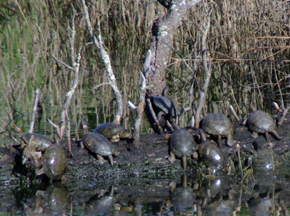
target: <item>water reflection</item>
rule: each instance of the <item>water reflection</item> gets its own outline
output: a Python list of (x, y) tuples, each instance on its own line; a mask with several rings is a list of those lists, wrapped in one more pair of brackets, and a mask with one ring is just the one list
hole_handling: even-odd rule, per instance
[(184, 173), (182, 180), (182, 186), (176, 188), (176, 184), (172, 185), (171, 191), (172, 189), (171, 196), (171, 201), (173, 205), (173, 211), (177, 213), (179, 212), (183, 212), (188, 211), (186, 210), (192, 211), (191, 209), (193, 206), (194, 201), (195, 197), (194, 195), (193, 188), (187, 186), (187, 178), (185, 174)]
[(105, 191), (103, 189), (102, 192), (92, 197), (91, 198), (88, 202), (84, 204), (84, 209), (85, 215), (96, 215), (97, 212), (99, 216), (100, 215), (105, 215), (111, 212), (114, 205), (114, 188), (115, 187), (111, 186), (109, 194), (105, 195)]
[(104, 184), (89, 186), (87, 188), (67, 187), (58, 182), (54, 182), (47, 185), (33, 185), (29, 188), (8, 188), (2, 187), (0, 199), (2, 213), (16, 215), (165, 215), (227, 215), (240, 214), (263, 215), (271, 215), (283, 212), (285, 216), (289, 214), (288, 209), (290, 205), (288, 201), (289, 194), (287, 186), (290, 181), (284, 176), (276, 176), (265, 174), (255, 175), (250, 184), (245, 185), (234, 176), (220, 175), (213, 179), (190, 176), (183, 175), (176, 179), (125, 179), (121, 182), (104, 187)]
[(41, 190), (37, 190), (35, 194), (35, 196), (33, 196), (25, 202), (23, 204), (23, 209), (26, 215), (62, 215), (65, 211), (67, 207), (68, 203), (68, 194), (66, 190), (62, 184), (60, 183), (54, 183), (51, 185), (49, 185), (45, 191)]

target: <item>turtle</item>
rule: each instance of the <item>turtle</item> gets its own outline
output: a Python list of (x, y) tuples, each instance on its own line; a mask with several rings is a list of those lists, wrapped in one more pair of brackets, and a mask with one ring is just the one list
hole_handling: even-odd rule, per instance
[(206, 133), (210, 135), (218, 136), (218, 143), (220, 147), (221, 145), (221, 138), (222, 136), (226, 136), (227, 138), (227, 144), (228, 146), (232, 146), (234, 145), (233, 136), (233, 130), (232, 125), (230, 121), (224, 114), (218, 113), (211, 113), (202, 119), (201, 123), (201, 127), (204, 131)]
[(182, 165), (185, 171), (187, 163), (187, 162), (186, 158), (192, 154), (195, 159), (196, 157), (196, 151), (195, 153), (196, 148), (196, 144), (191, 133), (185, 129), (176, 129), (172, 134), (169, 140), (169, 145), (170, 155), (168, 159), (172, 164), (175, 160), (175, 155), (182, 158)]
[(125, 128), (118, 124), (114, 123), (102, 123), (104, 124), (100, 124), (97, 128), (95, 128), (93, 132), (95, 133), (99, 133), (103, 135), (107, 138), (112, 142), (118, 142), (121, 138), (123, 139), (132, 137), (130, 131), (126, 130)]
[(199, 156), (201, 160), (202, 160), (206, 167), (211, 169), (213, 175), (217, 170), (221, 170), (224, 169), (228, 167), (228, 163), (227, 159), (224, 154), (215, 142), (211, 140), (207, 140), (204, 132), (201, 128), (200, 130), (200, 134), (202, 141), (202, 142), (199, 147)]
[(85, 121), (83, 120), (82, 119), (80, 125), (83, 130), (83, 135), (82, 140), (85, 147), (89, 150), (97, 155), (98, 161), (101, 165), (102, 164), (104, 163), (104, 159), (103, 156), (107, 156), (112, 167), (113, 165), (113, 157), (112, 155), (114, 151), (114, 148), (112, 144), (106, 137), (99, 133), (95, 133), (91, 132), (88, 131), (88, 127)]
[(278, 134), (276, 131), (276, 125), (273, 119), (269, 114), (265, 112), (260, 110), (256, 110), (255, 107), (254, 107), (250, 105), (250, 110), (252, 111), (249, 115), (245, 123), (249, 130), (253, 131), (252, 132), (251, 136), (254, 138), (256, 138), (258, 137), (258, 133), (261, 133), (265, 135), (267, 141), (268, 143), (269, 139), (268, 133), (270, 133), (275, 139), (280, 140), (282, 139)]
[(67, 156), (65, 151), (62, 146), (58, 145), (51, 145), (45, 152), (43, 156), (43, 165), (42, 169), (38, 170), (36, 173), (37, 175), (41, 175), (44, 173), (52, 180), (60, 180), (63, 175), (66, 168), (67, 162)]
[(171, 124), (172, 124), (174, 120), (176, 117), (176, 109), (174, 103), (169, 97), (163, 96), (156, 96), (151, 99), (152, 106), (155, 113), (159, 122), (160, 122), (160, 126), (163, 128), (165, 127), (167, 119)]
[(22, 129), (18, 126), (16, 124), (12, 124), (12, 129), (21, 137), (22, 141), (22, 148), (29, 144), (30, 148), (34, 149), (38, 151), (44, 151), (53, 144), (53, 141), (43, 135), (34, 133), (23, 133)]
[(21, 144), (21, 148), (25, 150), (23, 152), (22, 163), (26, 165), (28, 161), (31, 160), (31, 164), (35, 169), (39, 169), (41, 167), (41, 163), (42, 153), (46, 150), (51, 146), (54, 145), (53, 141), (48, 138), (47, 137), (40, 134), (32, 133), (23, 133), (22, 129), (18, 126), (16, 124), (12, 124), (12, 129), (20, 136), (22, 141)]

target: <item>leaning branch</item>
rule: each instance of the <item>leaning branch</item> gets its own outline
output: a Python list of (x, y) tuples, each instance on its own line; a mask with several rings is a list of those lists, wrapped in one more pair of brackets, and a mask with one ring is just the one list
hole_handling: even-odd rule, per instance
[(208, 65), (207, 62), (207, 52), (208, 54), (206, 47), (206, 39), (210, 26), (210, 16), (212, 9), (211, 7), (207, 15), (207, 22), (205, 27), (204, 25), (204, 29), (203, 34), (201, 39), (202, 55), (203, 60), (202, 62), (205, 72), (205, 78), (204, 83), (202, 89), (199, 94), (199, 100), (197, 108), (195, 115), (195, 128), (198, 128), (199, 126), (201, 111), (203, 106), (204, 106), (210, 79), (211, 75), (211, 62), (210, 60)]
[(68, 26), (70, 34), (69, 36), (70, 48), (70, 54), (73, 67), (67, 65), (59, 60), (55, 60), (58, 62), (63, 64), (68, 69), (73, 71), (74, 72), (74, 76), (72, 85), (70, 89), (66, 94), (64, 103), (63, 108), (60, 115), (60, 125), (58, 125), (54, 123), (49, 119), (47, 119), (50, 124), (57, 130), (58, 136), (62, 139), (64, 135), (66, 128), (66, 124), (67, 126), (67, 137), (69, 146), (69, 150), (71, 153), (71, 148), (70, 127), (70, 120), (68, 114), (68, 108), (71, 102), (72, 97), (74, 94), (79, 82), (79, 72), (81, 56), (81, 51), (82, 47), (80, 46), (77, 53), (76, 58), (75, 57), (75, 36), (76, 34), (74, 18), (75, 20), (75, 10), (73, 10), (73, 17), (71, 21), (71, 29), (68, 24)]
[(103, 44), (103, 39), (101, 33), (100, 24), (100, 20), (98, 17), (97, 22), (97, 26), (98, 34), (97, 38), (94, 34), (92, 26), (90, 20), (87, 6), (85, 0), (82, 0), (83, 10), (89, 33), (95, 46), (96, 46), (100, 53), (101, 57), (106, 69), (106, 72), (107, 78), (113, 90), (116, 97), (117, 109), (115, 118), (114, 122), (120, 124), (121, 119), (123, 114), (123, 103), (122, 96), (118, 88), (116, 80), (111, 64), (110, 57), (106, 51)]
[(137, 116), (135, 120), (135, 129), (133, 135), (133, 143), (136, 147), (137, 146), (139, 145), (140, 135), (140, 130), (142, 122), (142, 120), (145, 104), (146, 86), (146, 79), (142, 72), (140, 73), (141, 79), (141, 88), (138, 105), (137, 110)]
[(35, 92), (35, 99), (33, 108), (31, 117), (30, 126), (29, 133), (33, 133), (34, 130), (35, 118), (37, 110), (38, 100), (39, 102), (39, 96), (40, 90), (38, 87)]

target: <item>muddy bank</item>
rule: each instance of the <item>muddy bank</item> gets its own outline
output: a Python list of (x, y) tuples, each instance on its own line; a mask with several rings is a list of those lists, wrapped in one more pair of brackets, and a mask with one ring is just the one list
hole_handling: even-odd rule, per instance
[[(151, 179), (160, 178), (172, 178), (181, 175), (184, 171), (178, 158), (173, 164), (168, 161), (168, 141), (165, 134), (145, 134), (141, 136), (141, 143), (139, 149), (134, 148), (129, 140), (124, 140), (113, 144), (120, 154), (114, 158), (114, 165), (113, 167), (107, 162), (101, 165), (98, 164), (95, 156), (81, 147), (80, 142), (74, 142), (72, 145), (72, 154), (68, 153), (68, 148), (66, 143), (61, 144), (67, 152), (68, 157), (67, 164), (67, 168), (64, 175), (65, 179), (64, 184), (71, 188), (83, 186), (80, 184), (89, 185), (97, 185), (106, 183), (108, 186), (112, 183), (119, 184), (125, 179), (129, 179), (147, 178)], [(288, 168), (288, 155), (290, 140), (290, 123), (288, 114), (281, 127), (277, 128), (278, 134), (284, 139), (276, 140), (270, 134), (270, 142), (267, 143), (265, 137), (262, 135), (255, 139), (250, 136), (250, 131), (239, 122), (233, 123), (234, 129), (234, 137), (235, 145), (231, 147), (225, 146), (225, 139), (222, 139), (222, 151), (229, 157), (236, 158), (237, 146), (238, 144), (241, 150), (241, 154), (248, 155), (255, 152), (252, 145), (254, 141), (264, 148), (269, 148), (271, 142), (274, 152), (278, 154), (283, 160), (283, 164)], [(26, 183), (35, 178), (34, 174), (21, 165), (21, 148), (16, 145), (5, 148), (0, 148), (1, 157), (0, 159), (1, 185)], [(188, 157), (186, 173), (193, 175), (197, 173), (200, 162)], [(44, 175), (35, 179), (42, 181), (47, 180)], [(198, 134), (193, 129), (193, 135)]]

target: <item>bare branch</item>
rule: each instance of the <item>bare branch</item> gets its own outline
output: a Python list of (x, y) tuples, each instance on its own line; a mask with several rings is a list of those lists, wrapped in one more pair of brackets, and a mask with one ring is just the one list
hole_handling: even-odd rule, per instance
[(158, 120), (156, 115), (153, 109), (150, 99), (148, 99), (150, 98), (146, 99), (146, 106), (148, 106), (148, 111), (149, 111), (151, 116), (153, 119), (154, 123), (155, 123), (159, 133), (163, 133), (163, 130), (159, 123), (159, 120)]
[(283, 110), (281, 114), (281, 116), (278, 121), (277, 125), (279, 126), (282, 125), (283, 122), (286, 116), (286, 115), (290, 108), (290, 104), (287, 104), (287, 107), (284, 109)]
[(93, 89), (96, 90), (102, 86), (106, 85), (110, 85), (110, 83), (106, 82), (108, 83), (102, 83), (94, 87)]
[(201, 112), (202, 108), (204, 105), (205, 101), (205, 97), (206, 97), (210, 79), (211, 75), (211, 62), (209, 59), (209, 64), (207, 64), (207, 52), (208, 54), (206, 47), (206, 39), (210, 26), (210, 16), (212, 9), (213, 8), (210, 8), (207, 15), (207, 22), (205, 27), (204, 28), (203, 34), (201, 39), (202, 55), (203, 61), (203, 65), (205, 72), (205, 78), (202, 89), (199, 94), (199, 100), (197, 109), (195, 115), (195, 127), (198, 128), (199, 126)]
[(59, 60), (52, 54), (51, 54), (54, 60), (64, 66), (69, 70), (73, 70), (75, 69), (65, 63)]
[(47, 117), (47, 122), (54, 128), (55, 128), (59, 137), (62, 137), (60, 136), (61, 134), (59, 125), (55, 124), (53, 121), (48, 118)]
[(129, 100), (127, 103), (128, 107), (132, 110), (136, 110), (138, 108)]
[(53, 122), (49, 119), (47, 119), (48, 123), (53, 126), (56, 130), (60, 140), (63, 139), (66, 130), (67, 133), (66, 133), (68, 141), (68, 147), (70, 152), (71, 152), (71, 148), (70, 127), (70, 119), (68, 115), (68, 109), (71, 102), (72, 97), (74, 94), (79, 82), (79, 72), (82, 46), (80, 46), (77, 53), (75, 59), (75, 37), (76, 33), (75, 26), (75, 11), (73, 8), (73, 15), (71, 21), (71, 28), (68, 21), (68, 32), (70, 33), (69, 37), (70, 49), (70, 55), (73, 66), (73, 67), (69, 66), (62, 62), (58, 60), (53, 56), (55, 60), (66, 66), (67, 68), (71, 69), (74, 73), (73, 81), (72, 85), (70, 89), (66, 94), (64, 103), (63, 108), (61, 111), (60, 118), (60, 125), (58, 125)]
[(138, 145), (139, 144), (140, 136), (140, 130), (142, 122), (142, 120), (145, 104), (146, 86), (146, 79), (142, 72), (140, 72), (141, 82), (141, 90), (140, 92), (138, 105), (137, 112), (137, 116), (135, 120), (135, 129), (133, 135), (133, 143), (134, 145)]
[(29, 133), (33, 133), (34, 129), (35, 119), (37, 108), (39, 98), (39, 94), (40, 90), (38, 87), (35, 92), (35, 99), (33, 108), (31, 117), (30, 126)]
[(95, 46), (96, 46), (100, 53), (101, 57), (106, 69), (106, 75), (113, 90), (116, 97), (117, 109), (115, 118), (114, 122), (120, 124), (121, 119), (123, 114), (123, 103), (122, 96), (118, 88), (116, 80), (111, 64), (110, 58), (103, 45), (103, 39), (101, 34), (100, 25), (100, 20), (98, 16), (97, 25), (98, 35), (97, 37), (94, 35), (92, 26), (89, 18), (88, 9), (85, 0), (82, 0), (84, 16), (87, 23), (88, 30), (91, 37)]
[(240, 121), (240, 119), (237, 114), (232, 105), (229, 105), (229, 109), (232, 115), (235, 117), (236, 121)]

